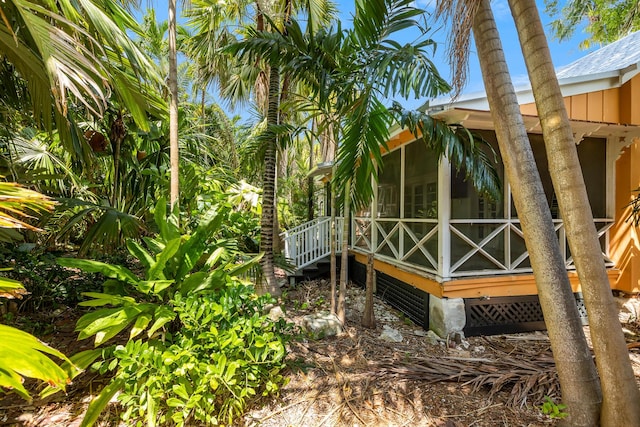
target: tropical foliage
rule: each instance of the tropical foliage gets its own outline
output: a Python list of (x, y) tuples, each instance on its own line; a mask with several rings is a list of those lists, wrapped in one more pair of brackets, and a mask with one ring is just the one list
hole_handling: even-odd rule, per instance
[[(93, 338), (96, 347), (108, 343), (121, 332), (127, 330), (126, 345), (111, 344), (106, 349), (83, 352), (75, 356), (84, 369), (101, 355), (106, 359), (94, 366), (115, 371), (115, 377), (91, 406), (85, 418), (85, 424), (91, 424), (116, 391), (123, 390), (118, 399), (128, 409), (122, 414), (125, 420), (144, 418), (153, 423), (171, 421), (181, 426), (195, 420), (209, 424), (231, 422), (254, 396), (276, 392), (285, 379), (278, 372), (284, 368), (284, 344), (289, 327), (283, 322), (274, 322), (261, 312), (262, 306), (274, 302), (267, 296), (257, 298), (252, 287), (243, 283), (241, 277), (252, 269), (259, 257), (249, 258), (237, 250), (235, 240), (225, 238), (222, 232), (232, 210), (230, 205), (217, 204), (200, 219), (192, 234), (181, 234), (173, 214), (166, 215), (166, 200), (159, 200), (154, 215), (159, 234), (155, 238), (145, 237), (143, 245), (133, 240), (126, 241), (128, 250), (144, 268), (144, 276), (140, 277), (124, 266), (89, 260), (62, 258), (58, 261), (61, 265), (103, 274), (107, 278), (100, 293), (90, 292), (85, 294), (89, 299), (79, 305), (96, 308), (79, 319), (76, 327), (80, 339)], [(175, 384), (168, 391), (166, 384)]]
[[(50, 356), (69, 362), (65, 355), (40, 341), (36, 337), (12, 327), (0, 324), (0, 387), (15, 391), (27, 400), (31, 396), (23, 385), (24, 377), (36, 378), (47, 383), (54, 388), (63, 390), (69, 381), (69, 374), (49, 357)], [(33, 191), (22, 188), (14, 184), (1, 182), (0, 187), (0, 223), (2, 228), (21, 228), (36, 229), (32, 226), (14, 216), (27, 217), (29, 211), (34, 212), (50, 209), (53, 202), (47, 198)], [(27, 292), (20, 282), (2, 277), (0, 281), (0, 298), (21, 298)]]
[(546, 12), (557, 18), (551, 22), (551, 27), (555, 36), (560, 40), (566, 40), (574, 34), (577, 27), (586, 23), (584, 30), (590, 37), (582, 41), (581, 47), (587, 49), (595, 44), (608, 44), (636, 31), (640, 30), (640, 8), (635, 0), (610, 1), (606, 0), (571, 0), (562, 5), (556, 0), (545, 0)]

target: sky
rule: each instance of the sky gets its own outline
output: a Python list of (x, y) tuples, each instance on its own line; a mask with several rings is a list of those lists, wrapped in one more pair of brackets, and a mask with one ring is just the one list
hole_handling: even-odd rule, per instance
[[(526, 67), (522, 56), (515, 26), (506, 0), (493, 0), (491, 4), (498, 28), (511, 76), (516, 87), (527, 83)], [(580, 50), (579, 44), (588, 36), (579, 29), (571, 40), (560, 42), (552, 38), (548, 23), (553, 19), (544, 13), (544, 0), (536, 0), (546, 33), (553, 61), (556, 68), (566, 65), (588, 54), (591, 50)], [(438, 44), (433, 60), (441, 75), (448, 79), (451, 73), (447, 57), (447, 39), (448, 33), (441, 22), (429, 21), (432, 30), (428, 36)], [(477, 56), (475, 50), (475, 46), (471, 44), (468, 79), (462, 95), (483, 92), (483, 83)], [(349, 27), (354, 9), (354, 0), (335, 0), (343, 27)], [(164, 20), (167, 16), (167, 5), (166, 0), (159, 0), (154, 6), (156, 10), (157, 19)], [(411, 109), (421, 107), (428, 99), (397, 99), (407, 108)], [(416, 5), (429, 11), (433, 10), (433, 0), (416, 0)], [(250, 115), (245, 111), (228, 111), (229, 115), (240, 114), (244, 120)], [(406, 32), (406, 39), (399, 39), (398, 42), (409, 42), (416, 37)], [(179, 14), (183, 4), (178, 3)], [(222, 102), (223, 109), (228, 110)], [(560, 5), (565, 2), (559, 0)], [(597, 49), (595, 45), (592, 50)]]

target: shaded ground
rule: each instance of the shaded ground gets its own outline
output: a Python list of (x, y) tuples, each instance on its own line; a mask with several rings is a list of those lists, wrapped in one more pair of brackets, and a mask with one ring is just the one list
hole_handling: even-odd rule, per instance
[[(283, 388), (279, 397), (265, 400), (248, 412), (239, 425), (272, 427), (291, 426), (449, 426), (553, 426), (554, 421), (542, 413), (540, 406), (545, 395), (559, 401), (554, 387), (555, 373), (544, 364), (551, 355), (547, 334), (539, 333), (489, 337), (472, 337), (459, 343), (436, 341), (381, 301), (376, 300), (377, 329), (371, 330), (359, 326), (364, 295), (358, 287), (349, 287), (347, 325), (342, 335), (321, 340), (304, 340), (291, 343), (289, 359), (293, 362), (288, 384)], [(43, 401), (24, 402), (15, 396), (7, 396), (0, 400), (0, 426), (77, 426), (91, 398), (103, 387), (107, 380), (89, 371), (70, 386), (66, 395), (60, 394)], [(287, 291), (285, 301), (287, 316), (299, 325), (304, 315), (329, 308), (327, 283), (319, 281), (305, 283)], [(78, 343), (73, 329), (79, 313), (69, 310), (63, 310), (35, 320), (53, 326), (44, 340), (68, 354), (91, 347), (91, 342)], [(480, 380), (474, 384), (465, 379), (446, 382), (432, 381), (434, 372), (452, 372), (459, 366), (459, 372), (470, 372)], [(512, 387), (505, 378), (528, 367), (530, 376), (540, 380), (525, 390), (519, 385)], [(402, 343), (385, 342), (380, 337), (384, 324), (402, 334)], [(112, 405), (98, 425), (117, 426), (117, 405)], [(631, 341), (640, 341), (638, 322), (625, 325)], [(630, 350), (636, 376), (640, 378), (640, 349)], [(501, 391), (494, 385), (505, 379)]]

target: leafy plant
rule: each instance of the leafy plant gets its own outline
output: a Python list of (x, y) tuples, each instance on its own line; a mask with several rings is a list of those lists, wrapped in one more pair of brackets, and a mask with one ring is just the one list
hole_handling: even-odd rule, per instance
[[(48, 356), (53, 356), (68, 362), (70, 369), (74, 365), (62, 353), (43, 343), (33, 336), (10, 326), (0, 325), (0, 388), (6, 388), (14, 390), (25, 399), (29, 399), (30, 395), (23, 385), (23, 377), (35, 378), (46, 382), (55, 390), (64, 389), (69, 380), (69, 374)], [(0, 227), (35, 229), (24, 221), (14, 218), (18, 216), (24, 219), (29, 217), (28, 212), (48, 209), (52, 207), (53, 202), (46, 197), (36, 192), (25, 189), (13, 183), (0, 183)], [(20, 298), (27, 293), (23, 285), (17, 281), (2, 277), (0, 281), (0, 297), (9, 298)]]
[(181, 235), (173, 216), (166, 217), (166, 201), (160, 200), (156, 206), (155, 219), (160, 234), (155, 238), (144, 237), (146, 247), (132, 240), (127, 241), (126, 246), (131, 255), (138, 259), (145, 271), (144, 278), (140, 278), (126, 267), (92, 260), (58, 258), (58, 264), (67, 267), (78, 268), (87, 272), (101, 273), (108, 278), (103, 285), (105, 291), (84, 293), (90, 299), (78, 305), (101, 308), (86, 314), (78, 320), (76, 330), (80, 332), (79, 339), (95, 337), (95, 346), (103, 344), (131, 325), (130, 339), (145, 331), (149, 338), (175, 319), (175, 314), (167, 305), (176, 292), (185, 295), (194, 292), (222, 288), (232, 276), (239, 274), (252, 266), (251, 262), (235, 265), (236, 258), (225, 240), (212, 241), (227, 214), (227, 208), (217, 206), (208, 212), (191, 235)]
[(125, 409), (122, 415), (125, 420), (140, 421), (144, 418), (149, 426), (164, 423), (186, 425), (195, 422), (213, 425), (230, 422), (241, 413), (247, 402), (255, 396), (276, 392), (285, 381), (280, 372), (284, 366), (285, 348), (288, 326), (283, 322), (274, 322), (261, 312), (263, 306), (274, 302), (269, 296), (257, 297), (252, 288), (243, 283), (240, 277), (256, 265), (260, 256), (249, 259), (235, 248), (235, 239), (227, 236), (224, 225), (230, 218), (231, 206), (219, 203), (206, 213), (191, 234), (182, 235), (173, 215), (167, 215), (166, 201), (159, 200), (154, 215), (159, 234), (154, 238), (146, 237), (143, 244), (130, 240), (126, 244), (129, 253), (137, 258), (144, 271), (142, 278), (127, 267), (97, 261), (65, 258), (58, 259), (60, 265), (103, 274), (106, 278), (102, 292), (88, 292), (83, 295), (91, 298), (80, 305), (97, 308), (79, 319), (76, 326), (80, 339), (94, 337), (95, 346), (102, 345), (124, 330), (129, 329), (127, 344), (82, 353), (74, 362), (83, 369), (102, 356), (93, 366), (102, 372), (115, 371), (113, 380), (90, 405), (82, 425), (92, 425), (114, 395), (120, 391), (118, 398)]
[(122, 383), (122, 391), (117, 400), (126, 408), (122, 416), (125, 421), (133, 421), (145, 417), (148, 425), (169, 424), (180, 426), (203, 423), (207, 425), (230, 424), (244, 409), (248, 401), (258, 396), (277, 392), (286, 381), (280, 372), (285, 367), (284, 362), (287, 325), (282, 321), (274, 322), (261, 312), (263, 305), (275, 302), (269, 297), (256, 297), (252, 287), (233, 282), (220, 291), (182, 297), (178, 292), (173, 302), (182, 328), (165, 341), (155, 340), (131, 340), (125, 345), (118, 346), (114, 352), (119, 365), (114, 380)]
[(545, 396), (544, 401), (541, 407), (542, 413), (546, 415), (552, 419), (562, 419), (566, 418), (569, 414), (564, 410), (568, 407), (564, 404), (556, 404), (549, 396)]

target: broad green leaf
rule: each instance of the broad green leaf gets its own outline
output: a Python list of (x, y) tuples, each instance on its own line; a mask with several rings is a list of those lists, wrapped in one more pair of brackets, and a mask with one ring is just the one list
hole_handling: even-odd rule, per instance
[(214, 233), (220, 226), (225, 216), (217, 207), (212, 209), (203, 216), (199, 225), (193, 234), (181, 247), (178, 255), (180, 262), (175, 278), (178, 281), (182, 280), (194, 267), (207, 248), (207, 242)]
[(170, 407), (180, 407), (185, 405), (185, 404), (182, 400), (175, 398), (170, 398), (166, 400), (166, 404)]
[(78, 303), (78, 305), (83, 306), (95, 306), (93, 307), (108, 305), (108, 304), (116, 306), (120, 305), (129, 304), (135, 304), (135, 299), (130, 297), (126, 297), (115, 295), (103, 293), (91, 292), (86, 292), (81, 294), (87, 297), (94, 298), (93, 300), (85, 301)]
[(43, 343), (33, 336), (15, 328), (0, 324), (0, 366), (4, 370), (0, 375), (0, 386), (13, 387), (22, 395), (28, 398), (28, 394), (23, 394), (24, 389), (20, 387), (15, 387), (15, 380), (21, 381), (22, 376), (39, 379), (63, 390), (69, 378), (66, 372), (46, 355), (52, 355), (64, 361), (70, 361), (62, 353)]
[[(146, 251), (140, 244), (133, 240), (130, 239), (126, 241), (126, 245), (129, 253), (138, 259), (145, 268), (145, 271), (149, 269), (154, 261), (153, 256)], [(145, 278), (149, 279), (148, 274)]]
[(189, 394), (187, 392), (186, 388), (181, 384), (174, 384), (172, 387), (172, 391), (180, 397), (186, 400), (190, 399), (189, 398)]
[(138, 290), (148, 295), (152, 290), (154, 294), (158, 294), (162, 291), (171, 286), (174, 282), (174, 280), (150, 280), (148, 281), (140, 281), (137, 286)]
[(97, 261), (71, 258), (58, 258), (57, 263), (63, 267), (78, 268), (86, 272), (100, 273), (107, 277), (123, 281), (130, 284), (135, 285), (139, 280), (135, 275), (135, 274), (125, 267), (117, 265), (113, 265)]
[(0, 277), (0, 297), (9, 298), (20, 298), (24, 295), (28, 294), (28, 291), (24, 287), (21, 282), (11, 279), (3, 277)]
[[(92, 350), (86, 350), (75, 354), (69, 357), (70, 362), (66, 361), (62, 363), (61, 368), (66, 372), (70, 379), (73, 379), (83, 372), (88, 367), (99, 357), (102, 355), (102, 349), (96, 349)], [(47, 386), (40, 394), (41, 399), (47, 397), (61, 390), (55, 387)]]
[(176, 314), (173, 310), (165, 306), (161, 306), (155, 311), (154, 316), (155, 320), (148, 332), (148, 336), (151, 337), (155, 332), (166, 324), (170, 322), (175, 318)]
[(77, 322), (76, 330), (80, 332), (78, 340), (84, 339), (95, 335), (95, 346), (99, 345), (115, 336), (131, 323), (142, 313), (151, 310), (154, 306), (151, 304), (141, 304), (134, 306), (130, 305), (113, 309), (102, 309), (84, 316)]
[(182, 238), (178, 237), (167, 242), (162, 252), (157, 255), (155, 261), (151, 265), (148, 271), (147, 275), (150, 280), (166, 279), (164, 272), (165, 267), (167, 262), (176, 254), (180, 247)]
[(148, 313), (143, 313), (138, 316), (130, 332), (129, 340), (133, 338), (146, 329), (152, 319), (152, 315)]
[(89, 405), (86, 413), (79, 427), (88, 427), (93, 426), (114, 395), (120, 390), (121, 390), (124, 384), (123, 380), (119, 379), (115, 379), (101, 391), (101, 392)]

